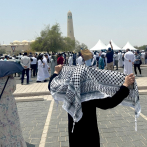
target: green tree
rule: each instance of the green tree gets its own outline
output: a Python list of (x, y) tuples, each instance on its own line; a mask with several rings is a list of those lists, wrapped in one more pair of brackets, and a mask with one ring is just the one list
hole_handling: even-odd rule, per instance
[(63, 51), (67, 52), (70, 51), (70, 52), (74, 50), (75, 48), (75, 40), (72, 40), (72, 39), (68, 37), (64, 37), (63, 40), (64, 43), (62, 49), (63, 47)]
[(87, 45), (86, 45), (83, 43), (80, 44), (80, 42), (76, 40), (75, 43), (75, 50), (74, 51), (76, 52), (80, 52), (81, 48), (84, 49), (88, 49)]
[(60, 31), (60, 27), (58, 23), (57, 23), (51, 27), (48, 25), (41, 31), (40, 36), (35, 39), (35, 42), (31, 43), (30, 48), (31, 49), (35, 51), (41, 52), (44, 51), (50, 52), (54, 52), (65, 51), (63, 52), (71, 51), (79, 49), (80, 50), (82, 48), (86, 48), (88, 47), (84, 44), (82, 43), (81, 45), (78, 41), (72, 40), (72, 39), (68, 37), (64, 37), (62, 36), (62, 32)]
[(133, 47), (139, 50), (146, 50), (147, 46), (147, 45), (145, 45), (138, 47), (139, 46), (135, 46)]
[(62, 50), (64, 42), (63, 41), (63, 37), (61, 35), (60, 28), (58, 23), (57, 23), (50, 28), (50, 26), (49, 25), (45, 27), (45, 29), (41, 31), (40, 35), (42, 36), (36, 38), (35, 42), (31, 43), (31, 49), (37, 51), (45, 51), (50, 52), (48, 51), (57, 52), (60, 50)]

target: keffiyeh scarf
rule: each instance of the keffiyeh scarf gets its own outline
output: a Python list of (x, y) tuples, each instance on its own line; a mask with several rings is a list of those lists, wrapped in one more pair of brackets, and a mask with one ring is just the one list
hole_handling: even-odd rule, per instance
[[(114, 71), (106, 70), (101, 70), (96, 68), (90, 67), (88, 67), (84, 65), (79, 65), (81, 66), (63, 66), (63, 67), (59, 75), (54, 78), (51, 83), (50, 88), (51, 93), (56, 103), (58, 104), (58, 101), (63, 101), (63, 103), (62, 107), (72, 116), (74, 121), (73, 127), (74, 129), (75, 122), (78, 122), (82, 117), (82, 110), (81, 103), (85, 101), (88, 101), (94, 99), (101, 99), (105, 98), (109, 96), (111, 97), (119, 90), (120, 86), (124, 83), (126, 75), (122, 73)], [(129, 88), (130, 91), (128, 97), (127, 97), (123, 100), (121, 104), (124, 105), (132, 107), (135, 109), (135, 129), (137, 132), (137, 124), (136, 119), (139, 115), (141, 111), (141, 109), (139, 101), (139, 96), (138, 89), (136, 81), (135, 81), (132, 87), (133, 88)]]

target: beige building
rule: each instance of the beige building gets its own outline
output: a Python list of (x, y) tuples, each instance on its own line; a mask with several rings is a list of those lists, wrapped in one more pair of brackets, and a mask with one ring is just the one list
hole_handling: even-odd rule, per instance
[(14, 53), (18, 52), (16, 53), (21, 52), (23, 52), (30, 49), (30, 44), (36, 40), (29, 41), (25, 40), (24, 40), (21, 42), (16, 40), (12, 42), (8, 45), (5, 44), (1, 45), (0, 46), (0, 50), (4, 49), (6, 52), (6, 54), (11, 54), (12, 56), (13, 52), (12, 47), (14, 50), (15, 48)]

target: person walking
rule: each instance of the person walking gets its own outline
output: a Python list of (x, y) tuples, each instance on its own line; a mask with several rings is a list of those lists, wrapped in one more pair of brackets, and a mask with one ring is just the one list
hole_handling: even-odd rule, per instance
[(66, 64), (66, 54), (67, 53), (63, 52), (64, 64)]
[[(32, 82), (31, 78), (32, 74), (32, 69), (33, 68), (29, 68), (29, 82)], [(31, 57), (30, 59), (30, 67), (31, 67), (31, 63), (33, 59)]]
[(6, 54), (4, 61), (8, 61), (9, 60), (9, 56), (7, 55)]
[(33, 72), (33, 77), (37, 76), (36, 75), (37, 65), (37, 59), (33, 53), (33, 57), (31, 57), (32, 61), (31, 62), (31, 69)]
[[(74, 132), (72, 134), (73, 123), (74, 121), (71, 115), (68, 112), (68, 127), (69, 143), (69, 147), (100, 147), (100, 137), (97, 124), (96, 109), (97, 108), (104, 109), (104, 110), (113, 108), (120, 104), (129, 94), (129, 90), (128, 87), (132, 84), (134, 83), (135, 77), (132, 75), (134, 74), (131, 74), (125, 77), (125, 81), (118, 91), (111, 97), (109, 97), (102, 99), (97, 99), (91, 100), (84, 102), (81, 103), (82, 107), (83, 116), (79, 122), (77, 122), (74, 128)], [(50, 91), (50, 86), (53, 79), (57, 76), (58, 76), (63, 66), (64, 65), (59, 65), (55, 67), (55, 71), (53, 75), (50, 79), (48, 87)]]
[(69, 50), (67, 53), (66, 59), (66, 63), (68, 66), (68, 60), (70, 56)]
[(104, 69), (104, 64), (105, 66), (104, 60), (105, 58), (103, 53), (99, 59), (99, 69)]
[(1, 69), (0, 76), (0, 147), (27, 147), (25, 141), (23, 137), (20, 123), (19, 116), (15, 99), (13, 95), (13, 93), (16, 89), (16, 82), (14, 77), (13, 76), (14, 73), (19, 73), (23, 70), (22, 66), (17, 63), (13, 62), (5, 63), (7, 62), (0, 61), (0, 71)]
[(145, 57), (145, 64), (147, 64), (147, 52), (146, 50)]
[(73, 52), (73, 65), (77, 66), (76, 65), (76, 53)]
[[(44, 64), (45, 62), (45, 67), (43, 68), (44, 72), (45, 79), (48, 79), (50, 77), (48, 69), (49, 71), (50, 68), (47, 61), (48, 59), (48, 55), (46, 53), (43, 59)], [(43, 81), (46, 82), (46, 80)]]
[(118, 53), (118, 67), (122, 67), (121, 68), (123, 67), (122, 54), (120, 50)]
[(81, 55), (81, 52), (79, 52), (79, 56), (76, 60), (77, 65), (84, 65), (84, 63), (83, 59)]
[(43, 55), (39, 55), (38, 58), (38, 67), (37, 80), (36, 82), (40, 82), (45, 81), (44, 71), (45, 65), (45, 63), (43, 61)]
[[(94, 54), (93, 54), (93, 58), (91, 59), (91, 66), (95, 68), (98, 67), (96, 66), (96, 57), (94, 56)], [(92, 52), (93, 53), (93, 52)]]
[(116, 66), (116, 70), (118, 70), (118, 53), (117, 51), (114, 55), (114, 61)]
[(101, 55), (104, 55), (104, 67), (108, 67), (107, 66), (106, 54), (103, 49)]
[(108, 48), (108, 51), (106, 55), (107, 59), (107, 68), (108, 70), (112, 70), (113, 72), (113, 56), (114, 52), (113, 51), (113, 47), (111, 41), (110, 42), (111, 48)]
[(122, 57), (123, 69), (124, 67), (124, 58), (125, 52), (122, 52)]
[[(99, 64), (99, 53), (97, 52), (96, 54), (97, 66), (98, 68)], [(107, 63), (107, 62), (106, 61), (106, 63)]]
[(27, 52), (25, 52), (23, 57), (21, 59), (21, 64), (23, 68), (24, 68), (22, 72), (21, 83), (23, 86), (24, 77), (26, 71), (27, 78), (26, 83), (29, 84), (29, 73), (30, 63), (30, 59), (31, 58), (27, 57)]
[[(19, 64), (20, 64), (20, 60), (21, 61), (19, 57), (17, 55), (16, 58), (14, 62), (18, 63)], [(18, 73), (18, 77), (20, 77), (21, 73)], [(15, 72), (15, 76), (16, 78), (16, 74)]]
[(143, 51), (142, 50), (141, 57), (142, 64), (145, 64), (145, 52)]
[(138, 49), (135, 53), (135, 57), (134, 66), (134, 71), (137, 77), (137, 73), (136, 68), (138, 68), (140, 75), (140, 77), (141, 75), (142, 77), (141, 72), (140, 66), (141, 58), (139, 54), (139, 50)]
[(114, 52), (113, 57), (113, 70), (115, 65), (115, 61), (114, 57), (116, 53), (117, 52)]
[(69, 58), (68, 61), (69, 66), (73, 65), (73, 58), (71, 53)]
[(135, 62), (135, 58), (134, 54), (129, 50), (131, 49), (127, 49), (125, 54), (124, 55), (124, 74), (129, 74), (133, 73), (132, 67), (133, 65), (134, 60)]
[(55, 66), (57, 65), (57, 62), (55, 54), (53, 53), (51, 57), (51, 76), (52, 76), (55, 70)]
[(63, 57), (62, 58), (62, 54), (58, 54), (57, 63), (57, 65), (62, 64), (64, 64), (65, 61)]

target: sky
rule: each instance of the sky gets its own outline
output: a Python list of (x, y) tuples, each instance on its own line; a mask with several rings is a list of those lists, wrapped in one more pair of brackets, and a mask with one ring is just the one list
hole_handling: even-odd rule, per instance
[(74, 33), (76, 40), (86, 44), (90, 50), (98, 41), (100, 39), (107, 45), (111, 39), (120, 47), (122, 47), (129, 41), (133, 46), (137, 45), (138, 46), (147, 45), (147, 9), (147, 0), (12, 0), (0, 0), (0, 44), (8, 44), (12, 41), (17, 40), (21, 41), (26, 40), (30, 41), (41, 35), (40, 34), (41, 30), (47, 25), (53, 26), (56, 22), (60, 24), (61, 31), (63, 36), (67, 36), (67, 14), (69, 10), (72, 12), (73, 19)]

